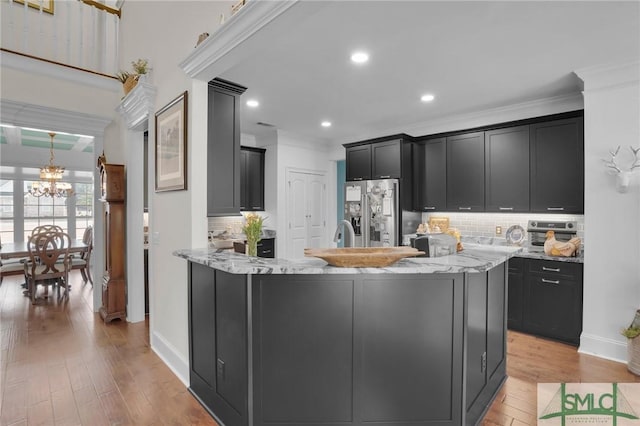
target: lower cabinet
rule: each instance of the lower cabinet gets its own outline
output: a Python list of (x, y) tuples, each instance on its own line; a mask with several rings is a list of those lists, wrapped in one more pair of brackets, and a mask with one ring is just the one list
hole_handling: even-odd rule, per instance
[(265, 238), (260, 240), (257, 244), (257, 256), (265, 258), (275, 258), (275, 238)]
[(189, 345), (190, 391), (219, 422), (228, 426), (365, 425), (393, 426), (422, 425), (457, 426), (478, 424), (487, 406), (506, 378), (505, 264), (483, 273), (455, 274), (231, 274), (197, 263), (189, 262)]
[[(510, 259), (509, 285), (508, 326), (513, 329), (578, 345), (582, 328), (583, 282), (583, 264), (577, 263), (536, 259), (523, 259), (518, 270), (516, 261), (512, 266)], [(518, 276), (523, 277), (519, 282)]]

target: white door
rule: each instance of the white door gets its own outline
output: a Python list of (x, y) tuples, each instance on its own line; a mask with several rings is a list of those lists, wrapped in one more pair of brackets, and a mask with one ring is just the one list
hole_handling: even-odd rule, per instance
[(288, 171), (287, 216), (288, 228), (287, 257), (292, 259), (304, 257), (304, 248), (321, 247), (325, 245), (326, 225), (325, 213), (326, 207), (326, 175), (309, 172)]

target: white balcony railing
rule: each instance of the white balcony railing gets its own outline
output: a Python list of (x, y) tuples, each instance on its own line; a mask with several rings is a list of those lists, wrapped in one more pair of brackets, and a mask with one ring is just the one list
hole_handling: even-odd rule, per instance
[(2, 0), (1, 11), (1, 48), (7, 51), (93, 72), (113, 76), (118, 69), (118, 42), (120, 11), (91, 0)]

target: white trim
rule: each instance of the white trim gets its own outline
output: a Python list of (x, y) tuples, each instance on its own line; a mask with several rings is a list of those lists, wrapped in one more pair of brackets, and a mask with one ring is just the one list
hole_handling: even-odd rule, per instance
[(626, 343), (611, 339), (586, 333), (582, 332), (580, 342), (579, 353), (591, 355), (610, 360), (626, 364), (627, 354), (627, 350)]
[(614, 64), (606, 64), (589, 67), (577, 70), (574, 72), (584, 83), (584, 90), (589, 92), (602, 89), (614, 87), (620, 85), (624, 85), (636, 82), (640, 79), (640, 61), (636, 60), (627, 62)]
[(105, 129), (113, 120), (111, 117), (106, 117), (31, 104), (4, 99), (0, 99), (0, 122), (20, 127), (29, 127), (45, 129), (51, 129), (56, 131), (93, 136), (103, 136)]
[(3, 67), (7, 67), (34, 74), (38, 74), (57, 79), (69, 81), (73, 83), (115, 92), (119, 91), (121, 86), (118, 80), (110, 77), (59, 65), (44, 60), (40, 60), (17, 54), (5, 51), (0, 51), (0, 61)]
[(182, 357), (175, 347), (168, 342), (164, 337), (155, 331), (151, 335), (151, 348), (171, 370), (186, 387), (190, 387), (189, 372), (189, 362)]
[(286, 1), (249, 1), (234, 15), (230, 18), (214, 33), (207, 38), (186, 58), (177, 65), (191, 78), (208, 81), (221, 74), (225, 70), (220, 65), (221, 60), (266, 25), (296, 4), (299, 0), (290, 0)]
[(148, 125), (147, 120), (153, 116), (153, 112), (155, 105), (156, 91), (156, 87), (146, 82), (145, 76), (141, 76), (136, 86), (122, 100), (116, 109), (124, 119), (127, 129), (136, 131), (143, 131), (147, 129)]

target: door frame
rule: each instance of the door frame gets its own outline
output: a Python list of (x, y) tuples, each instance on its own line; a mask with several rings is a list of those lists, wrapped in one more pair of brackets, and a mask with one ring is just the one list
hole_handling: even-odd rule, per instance
[(285, 248), (286, 246), (285, 258), (292, 258), (290, 239), (292, 238), (290, 227), (291, 217), (292, 212), (290, 208), (291, 198), (291, 189), (290, 185), (291, 177), (291, 173), (295, 173), (319, 176), (322, 178), (323, 186), (323, 193), (321, 203), (322, 208), (320, 209), (325, 228), (324, 237), (323, 236), (325, 244), (327, 240), (327, 231), (326, 233), (327, 224), (327, 171), (323, 170), (309, 169), (293, 167), (287, 167), (285, 175), (285, 199), (286, 207), (285, 211), (286, 239)]

